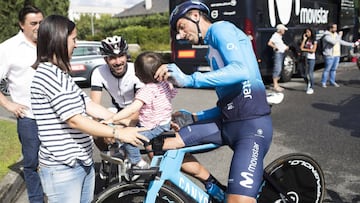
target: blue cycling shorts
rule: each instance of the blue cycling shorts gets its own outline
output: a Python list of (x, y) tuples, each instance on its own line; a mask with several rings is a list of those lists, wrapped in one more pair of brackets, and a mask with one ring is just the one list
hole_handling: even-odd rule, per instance
[[(231, 163), (228, 182), (228, 194), (237, 194), (256, 198), (263, 179), (263, 160), (269, 149), (273, 133), (271, 117), (269, 115), (253, 119), (236, 121), (224, 123), (215, 122), (196, 124), (182, 128), (179, 133), (186, 146), (197, 145), (207, 143), (226, 144), (234, 151)], [(222, 126), (220, 131), (218, 126)]]
[(182, 139), (185, 144), (185, 146), (191, 146), (204, 144), (211, 143), (222, 145), (223, 144), (219, 127), (220, 122), (218, 121), (209, 121), (207, 122), (203, 122), (201, 123), (199, 122), (192, 125), (187, 126), (180, 129), (179, 133)]

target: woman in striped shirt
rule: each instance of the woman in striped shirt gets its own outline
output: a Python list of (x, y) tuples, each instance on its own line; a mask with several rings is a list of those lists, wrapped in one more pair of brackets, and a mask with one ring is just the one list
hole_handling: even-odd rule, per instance
[(71, 203), (82, 202), (87, 203), (92, 201), (95, 187), (95, 176), (94, 165), (92, 157), (93, 149), (93, 139), (89, 134), (118, 140), (135, 145), (142, 145), (142, 140), (147, 141), (149, 140), (137, 132), (143, 129), (129, 128), (116, 128), (101, 124), (89, 118), (88, 115), (94, 117), (107, 119), (114, 115), (103, 107), (91, 101), (89, 97), (77, 86), (69, 74), (70, 70), (70, 60), (73, 50), (76, 46), (76, 42), (77, 32), (74, 23), (67, 18), (59, 15), (50, 15), (42, 21), (38, 33), (37, 59), (35, 63), (32, 67), (36, 70), (31, 87), (31, 102), (35, 117), (39, 130), (39, 136), (41, 143), (39, 153), (39, 172), (45, 195), (47, 196), (50, 203), (54, 202)]

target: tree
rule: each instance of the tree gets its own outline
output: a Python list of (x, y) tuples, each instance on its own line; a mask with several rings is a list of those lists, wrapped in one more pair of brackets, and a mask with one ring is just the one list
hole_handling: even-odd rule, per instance
[(68, 16), (69, 0), (9, 0), (5, 1), (0, 1), (0, 43), (14, 35), (19, 31), (18, 18), (18, 13), (21, 8), (25, 5), (33, 5), (39, 8), (43, 11), (45, 16), (52, 14), (58, 14)]

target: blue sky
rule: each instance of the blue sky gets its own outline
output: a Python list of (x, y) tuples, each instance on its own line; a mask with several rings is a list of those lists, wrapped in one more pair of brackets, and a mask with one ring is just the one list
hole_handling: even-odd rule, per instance
[(70, 0), (71, 7), (72, 6), (79, 6), (102, 7), (116, 7), (127, 8), (131, 7), (135, 4), (136, 4), (144, 0)]

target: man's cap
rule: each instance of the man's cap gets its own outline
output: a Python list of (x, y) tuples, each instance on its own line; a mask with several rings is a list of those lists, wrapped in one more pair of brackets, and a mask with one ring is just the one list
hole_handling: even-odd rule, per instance
[(288, 30), (288, 29), (285, 25), (281, 24), (278, 24), (276, 27), (277, 30)]

